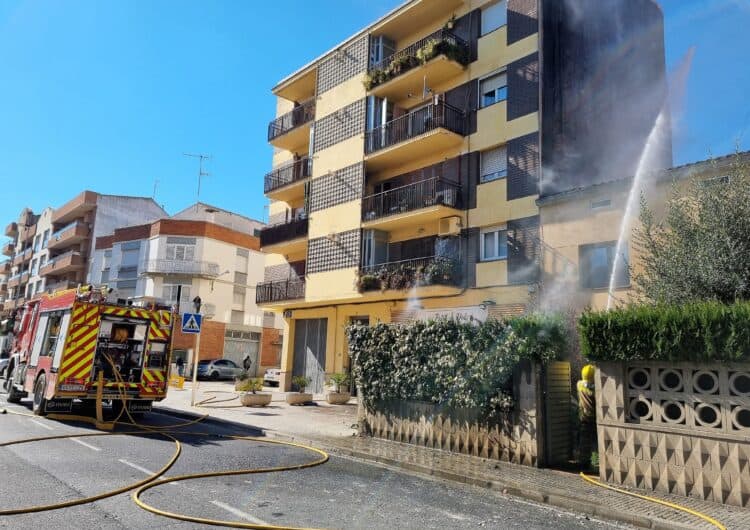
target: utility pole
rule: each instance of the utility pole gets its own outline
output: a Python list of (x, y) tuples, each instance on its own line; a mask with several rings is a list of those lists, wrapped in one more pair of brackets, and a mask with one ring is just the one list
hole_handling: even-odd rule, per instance
[(183, 153), (184, 156), (186, 156), (199, 159), (198, 185), (197, 189), (196, 204), (196, 209), (199, 201), (200, 192), (201, 184), (202, 177), (206, 176), (210, 176), (210, 173), (203, 171), (203, 160), (211, 160), (211, 155), (201, 154)]

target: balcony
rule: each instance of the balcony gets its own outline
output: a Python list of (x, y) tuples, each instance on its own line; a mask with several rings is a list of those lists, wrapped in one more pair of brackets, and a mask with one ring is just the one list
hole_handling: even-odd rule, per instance
[(365, 197), (362, 203), (362, 216), (363, 226), (367, 228), (377, 228), (387, 230), (407, 224), (422, 224), (455, 214), (461, 207), (461, 188), (459, 184), (436, 177), (417, 182)]
[(260, 233), (260, 244), (263, 252), (286, 254), (293, 254), (306, 248), (309, 220), (306, 218), (296, 219), (285, 223), (263, 228)]
[(49, 240), (48, 245), (48, 249), (60, 249), (67, 248), (73, 245), (80, 243), (89, 237), (90, 231), (89, 225), (80, 221), (76, 221), (67, 225), (53, 233)]
[(9, 274), (11, 270), (11, 264), (10, 260), (7, 260), (1, 263), (0, 264), (0, 274)]
[(46, 263), (40, 270), (40, 275), (45, 276), (52, 275), (56, 275), (83, 270), (85, 266), (85, 260), (79, 252), (75, 251), (70, 251), (55, 257)]
[(427, 256), (422, 257), (363, 266), (361, 267), (357, 288), (362, 293), (371, 291), (396, 290), (405, 290), (420, 286), (431, 286), (440, 285), (454, 287), (460, 284), (459, 262), (448, 257)]
[(17, 274), (10, 276), (7, 281), (7, 284), (8, 288), (14, 288), (20, 285), (21, 280), (21, 276), (20, 274)]
[(270, 199), (288, 202), (291, 198), (302, 197), (304, 194), (304, 182), (312, 175), (312, 160), (308, 157), (304, 157), (282, 165), (265, 175), (264, 182), (264, 192)]
[(2, 294), (7, 293), (8, 289), (8, 284), (7, 280), (3, 279), (1, 280), (0, 281), (0, 294)]
[(3, 255), (11, 257), (11, 255), (12, 257), (14, 252), (15, 246), (13, 242), (9, 242), (4, 245), (3, 245), (1, 250)]
[(309, 124), (314, 119), (315, 113), (315, 100), (313, 99), (296, 107), (291, 111), (270, 122), (268, 128), (268, 141), (277, 148), (294, 151), (303, 146), (309, 142)]
[(220, 267), (218, 263), (213, 262), (189, 260), (157, 259), (145, 262), (142, 269), (142, 273), (148, 275), (182, 275), (207, 278), (212, 279), (218, 277), (220, 273)]
[(18, 234), (18, 224), (15, 222), (10, 222), (5, 228), (5, 235), (11, 238), (16, 238)]
[(256, 304), (271, 304), (286, 301), (304, 299), (305, 295), (305, 281), (302, 279), (291, 279), (280, 281), (259, 283), (256, 287)]
[(438, 101), (399, 117), (365, 133), (365, 149), (367, 168), (372, 171), (404, 164), (412, 160), (419, 159), (462, 144), (466, 129), (466, 117), (462, 111), (442, 101)]
[(449, 30), (441, 29), (421, 39), (374, 64), (369, 67), (365, 85), (370, 94), (398, 103), (407, 100), (410, 94), (421, 94), (424, 90), (424, 78), (428, 79), (431, 86), (439, 86), (462, 73), (469, 62), (470, 54), (469, 44)]
[(70, 289), (77, 288), (78, 284), (74, 282), (65, 280), (54, 283), (48, 283), (45, 287), (45, 291), (50, 294), (56, 292)]
[(84, 216), (86, 213), (95, 209), (97, 202), (98, 194), (90, 191), (84, 191), (53, 212), (52, 219), (53, 224), (66, 224)]
[(18, 266), (30, 260), (33, 254), (33, 249), (30, 247), (19, 253), (14, 258), (12, 263), (14, 266)]
[(3, 305), (3, 310), (11, 310), (15, 309), (20, 308), (24, 305), (25, 301), (26, 301), (24, 297), (21, 297), (16, 299), (6, 299)]

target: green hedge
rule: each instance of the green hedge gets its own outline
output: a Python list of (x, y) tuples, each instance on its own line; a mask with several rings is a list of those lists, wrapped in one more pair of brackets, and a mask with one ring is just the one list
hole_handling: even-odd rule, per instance
[(467, 320), (441, 319), (403, 324), (378, 324), (371, 327), (356, 325), (347, 328), (350, 354), (353, 361), (352, 374), (361, 392), (364, 404), (370, 408), (375, 401), (392, 399), (428, 402), (455, 408), (471, 408), (488, 417), (513, 406), (511, 391), (513, 370), (520, 361), (527, 359), (544, 363), (559, 356), (565, 345), (564, 321), (556, 316), (532, 316), (501, 321), (491, 319), (483, 323)]
[(637, 306), (606, 312), (586, 312), (580, 317), (578, 326), (581, 340), (581, 348), (584, 358), (594, 361), (656, 360), (667, 361), (750, 361), (750, 303), (739, 303), (728, 305), (712, 302), (675, 306)]

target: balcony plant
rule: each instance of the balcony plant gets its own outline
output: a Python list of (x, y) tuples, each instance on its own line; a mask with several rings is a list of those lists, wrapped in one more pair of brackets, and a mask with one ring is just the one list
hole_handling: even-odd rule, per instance
[(356, 287), (359, 293), (377, 290), (381, 288), (381, 284), (377, 276), (373, 274), (365, 273), (361, 273), (358, 278)]
[(350, 392), (342, 390), (342, 387), (347, 386), (349, 382), (349, 375), (345, 373), (336, 373), (331, 375), (329, 382), (334, 388), (326, 394), (326, 399), (329, 404), (346, 404), (351, 397)]
[(286, 400), (289, 405), (302, 405), (310, 403), (313, 401), (313, 394), (305, 392), (305, 388), (311, 384), (311, 378), (304, 376), (292, 376), (292, 385), (299, 390), (296, 392), (288, 392), (286, 395)]
[(453, 260), (443, 257), (437, 257), (423, 268), (423, 280), (428, 285), (432, 285), (437, 284), (444, 285), (453, 283), (455, 271), (455, 264)]
[(240, 392), (240, 400), (243, 406), (250, 407), (263, 407), (271, 403), (272, 395), (269, 393), (261, 393), (263, 386), (263, 380), (259, 378), (247, 378), (236, 381), (235, 389)]

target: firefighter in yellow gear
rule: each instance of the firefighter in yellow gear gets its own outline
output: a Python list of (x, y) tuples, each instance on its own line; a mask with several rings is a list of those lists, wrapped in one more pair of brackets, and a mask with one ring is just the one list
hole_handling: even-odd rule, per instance
[(579, 463), (585, 468), (589, 468), (591, 463), (591, 456), (592, 452), (596, 447), (596, 407), (594, 378), (595, 372), (595, 367), (590, 364), (583, 366), (581, 373), (581, 378), (576, 384), (578, 400), (579, 434), (579, 441), (578, 445), (579, 453)]

